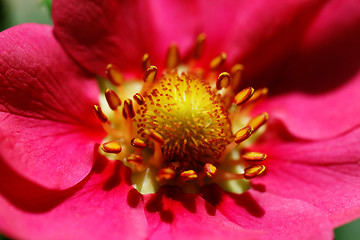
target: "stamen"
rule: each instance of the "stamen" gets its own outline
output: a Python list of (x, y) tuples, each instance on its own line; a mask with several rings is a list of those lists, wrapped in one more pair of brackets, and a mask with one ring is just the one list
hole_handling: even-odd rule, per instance
[(108, 120), (107, 116), (104, 114), (100, 106), (98, 105), (94, 105), (94, 112), (96, 116), (101, 122), (106, 123)]
[(147, 69), (144, 74), (143, 79), (145, 83), (153, 83), (155, 81), (157, 74), (157, 72), (158, 70), (156, 66), (151, 66), (148, 68)]
[(165, 142), (162, 136), (157, 132), (151, 129), (147, 129), (149, 130), (145, 130), (145, 134), (146, 134), (152, 139), (158, 143), (162, 145), (165, 143)]
[(141, 148), (141, 149), (146, 147), (146, 143), (145, 142), (138, 138), (133, 138), (131, 141), (131, 145), (137, 148)]
[(175, 68), (180, 62), (180, 58), (178, 46), (175, 44), (171, 44), (168, 50), (166, 58), (166, 68), (169, 70), (171, 70)]
[(133, 97), (133, 99), (138, 103), (136, 104), (143, 105), (145, 103), (145, 99), (140, 93), (136, 93)]
[(229, 86), (230, 80), (230, 75), (226, 72), (221, 73), (218, 77), (217, 81), (216, 82), (216, 86), (217, 90), (221, 90), (223, 88), (227, 88)]
[(147, 71), (145, 70), (147, 69), (151, 66), (150, 57), (149, 59), (149, 54), (145, 53), (142, 59), (142, 67), (143, 71)]
[(105, 96), (107, 101), (110, 108), (115, 111), (121, 105), (121, 101), (119, 97), (118, 96), (115, 91), (108, 89), (105, 92)]
[(247, 126), (239, 130), (235, 133), (235, 137), (234, 142), (238, 144), (249, 138), (252, 134), (254, 130), (252, 126)]
[(225, 54), (224, 52), (220, 54), (213, 59), (210, 63), (210, 65), (209, 65), (211, 70), (215, 70), (219, 68), (224, 64), (227, 57), (226, 52)]
[(110, 142), (103, 143), (101, 146), (101, 148), (104, 152), (109, 153), (113, 153), (117, 154), (121, 152), (122, 151), (122, 147), (121, 147), (120, 143), (119, 143), (115, 141), (108, 141)]
[(125, 113), (127, 117), (131, 118), (131, 119), (135, 117), (135, 112), (133, 107), (132, 100), (130, 99), (128, 99), (124, 101), (124, 113)]
[(265, 170), (265, 166), (263, 165), (254, 165), (249, 167), (244, 170), (244, 175), (245, 179), (250, 179), (254, 178), (263, 174)]
[(121, 85), (124, 81), (124, 78), (119, 69), (115, 66), (111, 64), (108, 64), (106, 68), (105, 74), (106, 74), (108, 79), (115, 85), (117, 86)]
[(183, 171), (180, 175), (182, 179), (183, 180), (187, 181), (188, 180), (196, 179), (198, 177), (197, 173), (193, 170), (185, 170), (187, 171)]
[(248, 103), (253, 103), (265, 97), (268, 93), (268, 88), (260, 88), (262, 89), (257, 89), (252, 96), (248, 101)]
[(165, 180), (169, 180), (175, 177), (175, 173), (176, 174), (174, 170), (169, 167), (165, 168), (160, 169), (158, 173), (157, 172), (156, 180), (159, 182)]
[(249, 126), (251, 126), (254, 130), (255, 131), (267, 122), (268, 118), (268, 114), (265, 112), (263, 113), (262, 113), (258, 115), (251, 119), (248, 125)]
[(268, 154), (257, 152), (248, 152), (244, 154), (243, 153), (242, 158), (248, 161), (262, 161), (266, 159), (267, 155)]
[(232, 67), (231, 72), (232, 73), (231, 76), (232, 80), (231, 84), (234, 88), (238, 87), (241, 81), (241, 79), (242, 73), (244, 68), (243, 65), (239, 64), (237, 64)]
[(203, 33), (201, 33), (197, 38), (194, 50), (194, 58), (197, 59), (201, 57), (204, 51), (204, 47), (206, 39), (206, 35)]
[(250, 99), (254, 92), (254, 89), (251, 87), (247, 87), (249, 88), (246, 88), (239, 92), (235, 97), (235, 102), (237, 105), (241, 105), (242, 104), (248, 100)]
[(143, 163), (143, 159), (140, 155), (134, 154), (130, 154), (132, 155), (129, 155), (126, 159), (127, 162), (133, 165), (141, 165)]
[(210, 163), (206, 163), (204, 167), (204, 171), (206, 172), (207, 176), (212, 177), (214, 177), (215, 176), (217, 172), (217, 168), (212, 164)]

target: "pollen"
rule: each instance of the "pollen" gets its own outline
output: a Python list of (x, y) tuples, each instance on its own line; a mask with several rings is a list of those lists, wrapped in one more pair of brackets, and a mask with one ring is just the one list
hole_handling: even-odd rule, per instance
[(151, 55), (144, 53), (139, 69), (143, 71), (142, 79), (125, 79), (119, 67), (111, 64), (106, 67), (105, 72), (107, 78), (106, 89), (99, 105), (94, 105), (94, 112), (107, 133), (99, 151), (111, 160), (120, 161), (132, 170), (132, 181), (135, 188), (143, 194), (156, 192), (162, 185), (177, 185), (187, 192), (199, 190), (203, 185), (217, 183), (227, 191), (240, 192), (226, 186), (235, 180), (238, 189), (245, 189), (249, 180), (264, 175), (268, 158), (267, 154), (261, 152), (247, 151), (246, 146), (251, 145), (261, 134), (270, 116), (265, 112), (252, 118), (248, 116), (254, 103), (266, 97), (269, 89), (261, 88), (256, 90), (251, 87), (247, 87), (240, 91), (236, 91), (241, 84), (244, 65), (236, 64), (225, 73), (225, 63), (227, 55), (223, 52), (213, 57), (203, 69), (197, 62), (205, 50), (206, 35), (201, 33), (195, 41), (191, 52), (182, 58), (176, 42), (169, 46), (163, 66), (151, 66)]

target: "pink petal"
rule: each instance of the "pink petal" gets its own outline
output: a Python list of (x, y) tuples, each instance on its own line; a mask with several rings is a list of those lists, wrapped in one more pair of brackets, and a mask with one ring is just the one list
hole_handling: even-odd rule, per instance
[(254, 114), (264, 111), (269, 113), (270, 118), (281, 120), (292, 134), (298, 137), (306, 139), (322, 139), (336, 136), (352, 129), (360, 124), (359, 115), (360, 117), (360, 95), (358, 90), (360, 87), (360, 71), (352, 80), (341, 86), (329, 92), (315, 95), (311, 95), (302, 93), (290, 93), (269, 98), (264, 101), (255, 109)]
[(335, 227), (360, 217), (360, 147), (360, 127), (336, 138), (320, 141), (309, 142), (289, 139), (282, 142), (265, 143), (255, 149), (268, 153), (268, 159), (267, 174), (259, 179), (255, 179), (253, 183), (263, 185), (267, 192), (288, 198), (293, 198), (305, 201), (321, 209), (328, 214), (330, 220)]
[(231, 221), (246, 229), (253, 230), (261, 230), (265, 235), (260, 239), (332, 239), (333, 235), (331, 226), (325, 214), (317, 208), (312, 205), (300, 200), (280, 197), (269, 193), (250, 190), (240, 195), (226, 193), (218, 187), (214, 186), (204, 189), (204, 198), (217, 207), (212, 214), (215, 215), (222, 214)]
[(163, 66), (163, 62), (166, 51), (171, 42), (177, 42), (182, 52), (189, 48), (192, 41), (196, 39), (196, 32), (197, 26), (194, 22), (195, 10), (191, 9), (192, 1), (173, 1), (121, 1), (109, 0), (103, 1), (75, 0), (77, 1), (61, 0), (53, 1), (53, 17), (56, 36), (64, 47), (76, 60), (90, 71), (98, 74), (103, 75), (106, 65), (110, 63), (114, 64), (124, 71), (139, 73), (141, 72), (141, 60), (144, 53), (149, 53), (154, 64)]
[[(129, 185), (129, 171), (119, 162), (110, 162), (104, 159), (98, 159), (90, 175), (78, 184), (64, 191), (49, 190), (31, 182), (2, 165), (0, 169), (0, 190), (2, 194), (0, 198), (0, 232), (17, 239), (52, 239), (56, 240), (67, 239), (145, 239), (147, 235), (147, 224), (141, 199), (141, 195)], [(11, 187), (7, 186), (6, 181), (10, 182)]]
[(149, 226), (150, 239), (224, 239), (224, 237), (231, 239), (235, 239), (241, 237), (241, 239), (259, 239), (261, 235), (260, 228), (255, 231), (246, 230), (233, 222), (220, 213), (215, 216), (209, 213), (217, 210), (197, 195), (195, 194), (184, 194), (181, 189), (177, 187), (164, 187), (155, 194), (144, 196), (145, 202), (145, 212)]
[(96, 82), (67, 56), (53, 36), (51, 27), (32, 24), (26, 24), (9, 29), (1, 33), (0, 44), (0, 109), (1, 129), (0, 155), (1, 159), (23, 176), (43, 186), (51, 188), (66, 188), (75, 184), (88, 174), (93, 164), (94, 143), (100, 141), (103, 135), (92, 111), (92, 105), (98, 101), (99, 92)]

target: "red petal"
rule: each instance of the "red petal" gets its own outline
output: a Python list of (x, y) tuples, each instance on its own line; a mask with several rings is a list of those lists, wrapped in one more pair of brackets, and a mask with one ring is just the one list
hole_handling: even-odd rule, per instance
[(96, 81), (92, 79), (70, 59), (62, 49), (53, 36), (51, 27), (31, 24), (17, 26), (1, 33), (0, 44), (0, 107), (1, 131), (0, 153), (3, 160), (19, 173), (40, 185), (52, 188), (66, 188), (73, 185), (82, 179), (90, 170), (93, 163), (94, 142), (101, 141), (102, 133), (92, 111), (92, 105), (98, 101), (99, 92)]

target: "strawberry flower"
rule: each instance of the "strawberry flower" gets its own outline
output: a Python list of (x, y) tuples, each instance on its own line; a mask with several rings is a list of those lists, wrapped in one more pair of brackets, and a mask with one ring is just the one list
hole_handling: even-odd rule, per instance
[[(267, 2), (270, 8), (265, 8), (262, 2), (208, 1), (147, 1), (58, 1), (53, 2), (54, 27), (35, 24), (25, 24), (3, 31), (0, 36), (0, 117), (1, 121), (0, 162), (0, 231), (11, 237), (25, 239), (101, 238), (112, 239), (208, 238), (279, 239), (331, 239), (333, 228), (359, 217), (359, 133), (357, 117), (359, 113), (357, 88), (360, 82), (358, 47), (359, 33), (355, 31), (360, 23), (360, 8), (353, 1), (287, 1), (281, 4)], [(149, 115), (155, 118), (159, 109), (150, 107), (150, 91), (158, 90), (161, 81), (171, 85), (183, 76), (184, 88), (192, 90), (198, 98), (190, 94), (203, 108), (200, 97), (206, 93), (197, 90), (202, 82), (198, 76), (205, 78), (204, 88), (223, 97), (210, 108), (223, 113), (226, 120), (233, 113), (234, 119), (240, 119), (248, 129), (258, 128), (248, 120), (267, 112), (269, 119), (265, 133), (250, 137), (248, 146), (234, 147), (234, 141), (241, 142), (243, 134), (236, 134), (240, 127), (231, 132), (223, 121), (219, 123), (224, 132), (230, 131), (220, 147), (213, 148), (218, 139), (209, 144), (186, 148), (176, 161), (164, 161), (157, 167), (158, 160), (169, 158), (164, 146), (181, 138), (177, 135), (166, 142), (166, 126), (153, 128), (146, 125), (147, 135), (138, 136), (128, 133), (141, 114), (131, 111), (142, 105), (142, 97), (149, 105), (143, 115)], [(267, 169), (241, 185), (249, 182), (249, 189), (241, 193), (216, 181), (221, 171), (228, 171), (219, 159), (229, 159), (223, 152), (230, 147), (244, 158), (247, 152), (249, 160), (241, 160), (242, 172), (230, 176), (245, 177), (247, 165), (261, 154), (268, 156), (260, 165)], [(113, 88), (122, 97), (120, 91), (131, 92), (140, 82), (144, 91), (134, 90), (138, 94), (131, 105), (128, 97), (119, 104), (110, 89), (105, 92), (109, 100), (104, 100), (102, 87), (110, 82), (102, 79), (99, 87), (95, 75), (104, 78), (106, 67), (110, 80), (122, 73), (126, 81)], [(237, 95), (250, 84), (259, 89), (269, 88), (270, 95), (256, 104), (244, 105)], [(134, 173), (155, 170), (154, 181), (143, 181), (141, 186), (158, 182), (159, 186), (151, 193), (144, 193), (135, 181)], [(239, 84), (231, 85), (221, 77), (229, 71), (232, 80), (237, 79), (230, 69), (240, 63), (246, 68)], [(192, 53), (198, 36), (206, 36), (203, 55), (195, 61)], [(233, 107), (241, 109), (233, 112), (225, 107), (225, 99), (222, 88), (232, 90)], [(113, 110), (105, 111), (103, 102), (120, 105), (127, 118)], [(140, 155), (146, 164), (135, 167), (127, 160), (131, 154)], [(146, 84), (155, 69), (149, 66), (144, 54), (150, 59), (158, 74), (153, 84)], [(225, 52), (227, 61), (215, 65), (215, 73), (210, 64)], [(200, 68), (205, 75), (177, 75), (181, 71), (192, 72)], [(190, 191), (186, 186), (190, 182), (195, 182), (196, 192)], [(128, 124), (128, 128), (114, 128), (117, 122)], [(175, 172), (170, 180), (164, 177), (171, 169)], [(187, 167), (180, 161), (185, 158), (191, 160)], [(174, 167), (177, 160), (182, 166), (181, 171)], [(251, 163), (247, 174), (256, 172), (253, 167)], [(231, 128), (237, 124), (229, 119)], [(196, 122), (193, 128), (198, 129), (200, 123)], [(162, 104), (169, 100), (159, 98)], [(145, 116), (140, 120), (151, 122)]]

